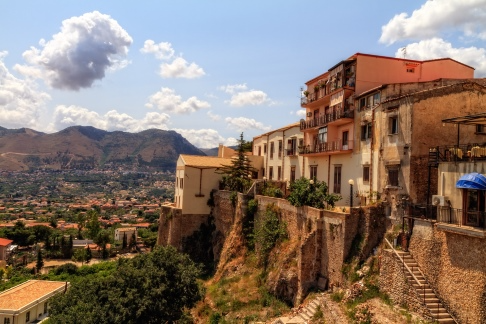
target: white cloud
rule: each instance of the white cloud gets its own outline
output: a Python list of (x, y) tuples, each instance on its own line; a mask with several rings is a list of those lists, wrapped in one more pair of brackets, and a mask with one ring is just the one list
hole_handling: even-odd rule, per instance
[(161, 90), (154, 94), (149, 97), (149, 102), (145, 106), (149, 108), (155, 107), (166, 113), (189, 114), (197, 111), (201, 109), (210, 108), (210, 103), (200, 100), (195, 97), (191, 97), (183, 102), (181, 96), (175, 94), (175, 92), (173, 89), (162, 87)]
[(268, 97), (266, 93), (260, 90), (248, 90), (246, 83), (245, 84), (241, 84), (227, 85), (218, 87), (218, 90), (231, 94), (231, 98), (225, 102), (234, 107), (251, 106), (266, 104), (269, 105), (273, 105), (274, 103)]
[(233, 94), (229, 102), (230, 106), (238, 107), (252, 105), (260, 105), (269, 102), (269, 100), (266, 93), (262, 91), (258, 90), (252, 90), (248, 91), (241, 92)]
[(23, 127), (38, 128), (38, 118), (47, 101), (51, 99), (47, 93), (37, 90), (37, 85), (31, 80), (25, 80), (19, 79), (12, 75), (4, 64), (3, 60), (8, 52), (0, 52), (0, 123), (3, 127), (12, 128), (19, 128)]
[(221, 116), (216, 114), (213, 114), (212, 111), (208, 111), (207, 114), (211, 120), (216, 121), (217, 121), (221, 120)]
[(54, 122), (48, 126), (48, 130), (52, 132), (58, 131), (70, 126), (80, 125), (85, 126), (90, 126), (109, 131), (113, 131), (117, 130), (131, 132), (139, 132), (147, 129), (154, 128), (167, 130), (170, 117), (166, 114), (154, 112), (147, 113), (143, 119), (136, 119), (124, 113), (120, 113), (115, 110), (108, 111), (105, 115), (101, 115), (94, 111), (81, 107), (72, 105), (68, 106), (61, 105), (56, 107), (54, 114)]
[(106, 71), (124, 67), (129, 63), (124, 59), (132, 42), (132, 38), (116, 21), (107, 15), (95, 11), (78, 17), (73, 17), (63, 21), (61, 31), (53, 36), (50, 41), (40, 40), (41, 50), (34, 47), (24, 52), (23, 56), (28, 65), (21, 66), (17, 65), (15, 69), (26, 76), (41, 77), (51, 86), (58, 89), (77, 90), (91, 87), (94, 81), (104, 79)]
[(221, 143), (228, 146), (235, 145), (237, 139), (231, 138), (226, 139), (219, 134), (216, 130), (210, 129), (201, 129), (197, 130), (191, 129), (172, 129), (177, 132), (187, 139), (190, 143), (199, 148), (212, 148), (217, 147)]
[(230, 94), (235, 94), (233, 93), (247, 90), (247, 85), (245, 84), (237, 84), (233, 85), (229, 85), (223, 86), (218, 87), (218, 89)]
[[(307, 112), (303, 109), (298, 109), (300, 110), (295, 111), (295, 115), (299, 117), (305, 117), (306, 113)], [(294, 112), (291, 112), (291, 114), (294, 114)]]
[(382, 34), (380, 38), (380, 42), (389, 44), (406, 39), (425, 39), (438, 36), (440, 33), (455, 30), (459, 30), (463, 32), (465, 36), (483, 39), (486, 39), (486, 0), (449, 0), (445, 1), (427, 1), (422, 5), (420, 9), (414, 11), (410, 17), (407, 13), (401, 13), (394, 16), (387, 24), (382, 27)]
[(233, 117), (228, 117), (224, 119), (227, 124), (227, 127), (230, 128), (235, 129), (239, 131), (245, 131), (250, 129), (254, 129), (263, 131), (267, 131), (271, 130), (271, 126), (265, 126), (260, 122), (256, 121), (255, 119), (251, 119), (243, 117), (231, 118)]
[(184, 78), (191, 79), (200, 77), (206, 74), (203, 69), (193, 62), (189, 64), (185, 59), (181, 57), (177, 57), (170, 63), (162, 63), (160, 67), (160, 75), (165, 78)]
[[(445, 41), (439, 38), (431, 38), (433, 39), (424, 40), (417, 43), (408, 44), (406, 48), (407, 58), (419, 60), (424, 60), (449, 57), (463, 63), (471, 66), (475, 68), (475, 77), (482, 77), (486, 76), (486, 49), (474, 47), (460, 48), (454, 48), (451, 43)], [(400, 49), (394, 54), (398, 57), (402, 57), (403, 53)]]
[(147, 54), (149, 53), (153, 53), (157, 59), (165, 60), (167, 59), (171, 59), (174, 55), (174, 50), (172, 47), (171, 43), (167, 42), (162, 42), (156, 45), (154, 41), (149, 39), (144, 42), (144, 46), (140, 51)]

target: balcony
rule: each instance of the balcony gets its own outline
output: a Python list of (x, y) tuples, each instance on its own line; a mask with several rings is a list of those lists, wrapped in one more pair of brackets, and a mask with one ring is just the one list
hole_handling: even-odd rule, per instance
[(291, 157), (293, 156), (297, 156), (298, 151), (296, 150), (298, 149), (286, 149), (286, 155)]
[(441, 162), (467, 162), (482, 161), (486, 161), (486, 143), (480, 144), (475, 143), (471, 144), (465, 144), (445, 146), (440, 147), (440, 146), (429, 148), (429, 165), (437, 165)]
[(354, 121), (354, 109), (349, 109), (343, 108), (345, 109), (337, 109), (330, 113), (326, 114), (322, 114), (318, 117), (314, 118), (310, 118), (306, 120), (302, 119), (300, 121), (300, 130), (302, 131), (318, 127), (322, 127), (327, 125), (331, 123), (335, 123), (336, 125), (348, 123)]
[(354, 141), (348, 139), (347, 143), (343, 144), (341, 139), (335, 141), (320, 143), (314, 144), (316, 145), (311, 145), (299, 146), (299, 154), (304, 155), (322, 155), (341, 154), (348, 153), (353, 150), (354, 145)]
[(411, 205), (408, 209), (408, 217), (431, 220), (436, 222), (439, 229), (463, 234), (473, 236), (482, 237), (486, 237), (486, 212), (480, 211), (465, 211), (462, 209), (458, 209), (446, 206), (422, 205)]

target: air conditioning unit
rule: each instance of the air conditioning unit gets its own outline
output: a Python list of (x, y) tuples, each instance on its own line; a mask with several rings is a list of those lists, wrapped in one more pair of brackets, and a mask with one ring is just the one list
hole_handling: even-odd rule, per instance
[(312, 116), (312, 112), (308, 112), (307, 115), (307, 117), (311, 117)]
[(432, 198), (432, 204), (435, 206), (448, 206), (448, 201), (449, 201), (448, 197), (439, 195), (433, 195)]

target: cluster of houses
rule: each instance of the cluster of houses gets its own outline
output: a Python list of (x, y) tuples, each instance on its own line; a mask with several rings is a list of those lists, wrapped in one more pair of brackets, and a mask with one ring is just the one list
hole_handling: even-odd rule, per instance
[[(474, 78), (474, 68), (449, 58), (422, 61), (357, 53), (332, 66), (326, 71), (307, 81), (301, 96), (302, 118), (294, 123), (254, 137), (251, 162), (258, 171), (254, 178), (289, 183), (301, 177), (325, 181), (331, 192), (343, 196), (337, 206), (364, 205), (379, 200), (386, 203), (388, 216), (396, 217), (400, 208), (418, 205), (448, 207), (458, 211), (455, 217), (448, 217), (447, 222), (457, 225), (466, 225), (485, 229), (485, 187), (475, 188), (456, 185), (461, 177), (474, 173), (484, 174), (486, 162), (486, 79)], [(177, 164), (174, 208), (182, 209), (182, 214), (204, 214), (210, 212), (206, 202), (211, 190), (217, 189), (222, 176), (216, 169), (228, 164), (235, 152), (221, 146), (217, 157), (197, 157), (181, 155)]]

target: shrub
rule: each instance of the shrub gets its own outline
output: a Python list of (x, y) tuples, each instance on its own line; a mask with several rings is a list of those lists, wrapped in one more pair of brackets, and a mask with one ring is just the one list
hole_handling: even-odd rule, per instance
[(268, 204), (265, 212), (255, 225), (254, 234), (255, 246), (261, 262), (266, 266), (268, 255), (275, 245), (280, 241), (287, 238), (287, 233), (286, 224), (279, 220), (280, 209), (274, 204)]

